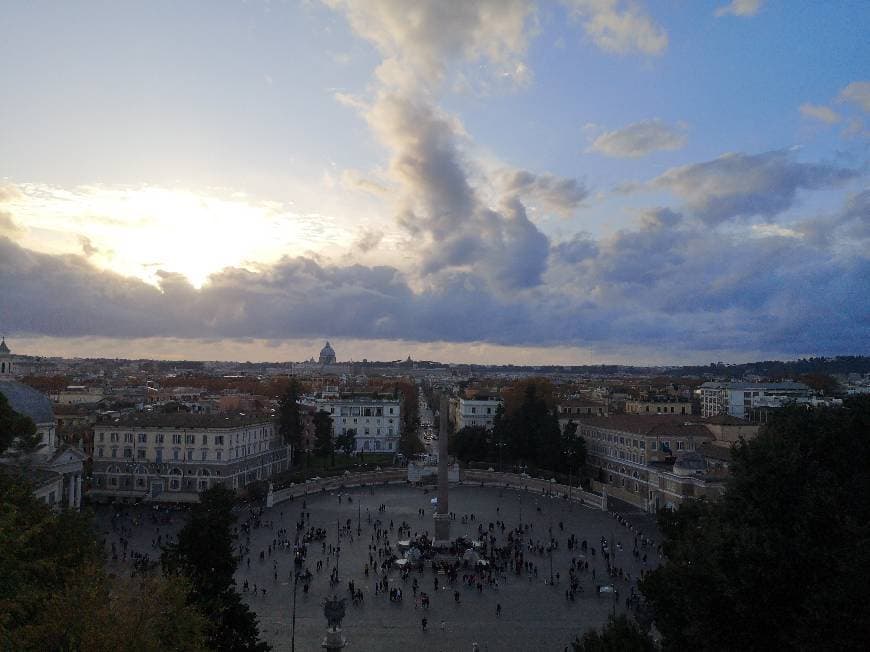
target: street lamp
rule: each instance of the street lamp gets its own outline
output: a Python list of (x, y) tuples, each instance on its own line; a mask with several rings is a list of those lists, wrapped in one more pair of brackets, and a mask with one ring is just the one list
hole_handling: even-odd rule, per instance
[(296, 613), (296, 604), (298, 581), (298, 569), (294, 568), (293, 577), (294, 577), (293, 588), (292, 614), (291, 621), (291, 652), (295, 652), (295, 635)]
[(357, 532), (358, 536), (361, 536), (361, 506), (359, 500), (358, 503), (358, 523)]
[(498, 448), (499, 456), (499, 471), (501, 474), (502, 470), (502, 449), (506, 446), (506, 442), (501, 442), (501, 441), (496, 443), (496, 447)]

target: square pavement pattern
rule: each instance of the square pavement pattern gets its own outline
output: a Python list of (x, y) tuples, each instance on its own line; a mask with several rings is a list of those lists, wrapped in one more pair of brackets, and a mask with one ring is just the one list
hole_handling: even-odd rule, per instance
[[(273, 542), (287, 537), (292, 544), (300, 514), (311, 513), (304, 526), (325, 529), (326, 539), (310, 545), (305, 565), (314, 575), (307, 594), (299, 583), (296, 600), (296, 650), (319, 650), (327, 627), (321, 603), (328, 596), (348, 597), (349, 580), (365, 593), (361, 605), (348, 602), (342, 626), (348, 651), (409, 650), (562, 651), (585, 629), (602, 625), (611, 611), (621, 612), (642, 569), (650, 570), (658, 563), (657, 542), (645, 548), (640, 546), (640, 533), (655, 540), (653, 518), (639, 514), (618, 520), (613, 514), (525, 491), (463, 485), (450, 489), (451, 535), (477, 539), (478, 526), (505, 522), (505, 532), (495, 525), (496, 546), (505, 544), (507, 533), (521, 522), (529, 526), (523, 548), (525, 559), (537, 567), (537, 572), (517, 574), (507, 569), (495, 587), (486, 583), (481, 591), (462, 582), (463, 569), (454, 584), (439, 574), (439, 590), (434, 589), (435, 576), (430, 565), (403, 580), (396, 569), (387, 571), (388, 587), (401, 587), (404, 599), (394, 603), (386, 592), (375, 593), (375, 585), (384, 575), (364, 574), (372, 544), (384, 544), (373, 539), (378, 520), (394, 550), (398, 539), (397, 527), (406, 522), (412, 535), (433, 532), (432, 490), (397, 485), (353, 489), (343, 493), (320, 493), (264, 509), (258, 526), (240, 534), (238, 543), (250, 549), (237, 570), (236, 581), (244, 600), (258, 614), (261, 636), (277, 651), (291, 650), (291, 623), (293, 552), (280, 545), (268, 551)], [(113, 518), (114, 507), (97, 507), (97, 528), (104, 539), (111, 571), (120, 572), (131, 566), (133, 553), (159, 559), (158, 535), (163, 542), (183, 525), (185, 511), (155, 511), (153, 506), (127, 507)], [(572, 602), (566, 595), (571, 559), (582, 556), (582, 550), (568, 550), (567, 541), (570, 535), (596, 549), (584, 555), (590, 570), (579, 573), (581, 591)], [(608, 578), (600, 538), (618, 542), (614, 566), (623, 569), (623, 578)], [(550, 585), (550, 554), (528, 550), (528, 541), (546, 546), (550, 527), (559, 545), (552, 555), (553, 574), (560, 578)], [(346, 527), (349, 518), (352, 527), (341, 534), (337, 585), (330, 587), (330, 574), (336, 566), (336, 555), (329, 552), (337, 540), (337, 522)], [(414, 577), (430, 598), (430, 607), (424, 610), (411, 591)], [(619, 592), (599, 595), (597, 585), (611, 584)], [(249, 517), (249, 509), (240, 507), (240, 525)], [(127, 556), (123, 554), (121, 535), (127, 542)], [(422, 618), (428, 618), (427, 632), (422, 629)], [(316, 571), (317, 561), (323, 561), (323, 570)], [(639, 555), (632, 554), (637, 538)], [(250, 588), (242, 593), (245, 580)], [(357, 535), (358, 518), (362, 535)]]

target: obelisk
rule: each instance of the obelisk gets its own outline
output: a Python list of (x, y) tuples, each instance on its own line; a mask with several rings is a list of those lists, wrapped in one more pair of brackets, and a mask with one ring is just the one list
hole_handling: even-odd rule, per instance
[(440, 402), (439, 417), (438, 474), (438, 484), (437, 507), (434, 517), (435, 543), (436, 547), (444, 548), (450, 546), (450, 522), (448, 496), (448, 430), (449, 400), (446, 395), (442, 393)]

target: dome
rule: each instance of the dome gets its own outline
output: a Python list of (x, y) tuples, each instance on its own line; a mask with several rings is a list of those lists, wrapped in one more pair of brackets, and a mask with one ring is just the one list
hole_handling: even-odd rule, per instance
[(0, 392), (5, 396), (13, 410), (31, 418), (36, 425), (54, 423), (54, 414), (51, 401), (44, 394), (22, 383), (12, 380), (0, 380)]
[(328, 340), (325, 345), (321, 350), (319, 356), (319, 363), (323, 365), (334, 364), (336, 363), (336, 354), (334, 350), (331, 346)]
[(696, 473), (706, 471), (707, 467), (706, 462), (703, 456), (696, 452), (689, 452), (682, 455), (675, 461), (673, 469), (675, 474), (682, 475), (692, 475)]
[(11, 353), (9, 348), (8, 347), (5, 342), (5, 338), (1, 338), (3, 339), (0, 339), (0, 354), (9, 354)]

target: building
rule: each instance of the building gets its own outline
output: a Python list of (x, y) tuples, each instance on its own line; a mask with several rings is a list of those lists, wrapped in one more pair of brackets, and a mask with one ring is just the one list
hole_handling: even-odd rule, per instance
[(355, 452), (381, 452), (394, 453), (398, 451), (398, 445), (401, 433), (401, 404), (399, 399), (356, 396), (341, 396), (337, 397), (320, 397), (313, 399), (313, 404), (316, 409), (328, 412), (332, 418), (334, 436), (343, 435), (352, 432), (355, 438)]
[(646, 400), (630, 399), (625, 401), (625, 414), (667, 414), (688, 415), (692, 415), (692, 404), (690, 401), (672, 400)]
[(722, 493), (727, 473), (718, 462), (709, 464), (701, 453), (705, 444), (715, 441), (714, 433), (702, 422), (669, 415), (616, 415), (579, 421), (578, 433), (585, 439), (587, 448), (587, 463), (597, 474), (597, 488), (616, 498), (629, 503), (643, 510), (653, 512), (662, 507), (675, 507), (688, 498), (705, 497), (716, 498)]
[(502, 399), (498, 397), (478, 396), (474, 398), (459, 398), (455, 421), (457, 430), (467, 427), (483, 427), (488, 430), (492, 429), (494, 422), (495, 415), (499, 406), (502, 405)]
[(65, 507), (77, 510), (81, 507), (83, 474), (85, 455), (77, 449), (58, 443), (55, 417), (52, 404), (48, 397), (35, 389), (17, 381), (14, 376), (17, 369), (16, 361), (4, 339), (0, 339), (0, 394), (3, 394), (14, 411), (27, 416), (34, 422), (40, 443), (36, 451), (27, 456), (27, 465), (18, 465), (19, 460), (14, 445), (0, 461), (6, 472), (19, 470), (26, 475), (33, 485), (36, 498), (55, 508)]
[(811, 390), (806, 384), (790, 381), (773, 383), (719, 382), (704, 382), (699, 389), (702, 416), (709, 417), (722, 414), (748, 420), (752, 418), (754, 409), (761, 406), (770, 407), (774, 404), (777, 408), (790, 403), (808, 402), (812, 394)]
[(323, 366), (328, 365), (336, 365), (336, 354), (334, 350), (331, 346), (328, 340), (325, 345), (321, 350), (319, 356), (319, 364)]
[(136, 413), (110, 421), (99, 422), (94, 425), (93, 484), (90, 494), (96, 499), (112, 499), (129, 500), (146, 499), (164, 502), (195, 502), (199, 493), (218, 483), (236, 491), (257, 480), (267, 480), (277, 473), (289, 468), (291, 448), (280, 438), (277, 426), (271, 418), (259, 416), (223, 416), (180, 413)]

